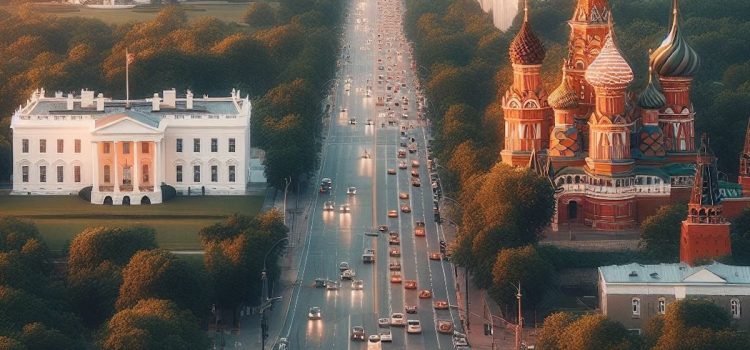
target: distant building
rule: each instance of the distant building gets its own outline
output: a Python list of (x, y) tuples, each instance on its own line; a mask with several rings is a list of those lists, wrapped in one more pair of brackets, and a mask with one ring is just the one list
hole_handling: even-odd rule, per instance
[(750, 327), (750, 313), (742, 308), (750, 304), (750, 266), (732, 266), (716, 263), (710, 265), (693, 267), (685, 263), (675, 264), (645, 265), (634, 263), (627, 265), (618, 265), (599, 267), (599, 296), (601, 312), (610, 319), (622, 323), (627, 328), (640, 333), (650, 318), (665, 313), (670, 304), (678, 300), (689, 299), (699, 299), (708, 300), (726, 310), (731, 316), (733, 322), (744, 328)]
[(97, 204), (147, 204), (162, 203), (160, 184), (172, 185), (181, 194), (232, 195), (244, 194), (252, 172), (253, 181), (265, 182), (265, 178), (258, 174), (257, 164), (252, 164), (250, 142), (251, 102), (233, 90), (230, 97), (209, 97), (195, 98), (189, 90), (185, 97), (178, 98), (175, 90), (165, 90), (162, 97), (155, 93), (152, 98), (128, 101), (106, 98), (100, 93), (83, 90), (80, 96), (64, 95), (59, 92), (50, 98), (43, 89), (33, 93), (26, 105), (19, 108), (12, 117), (11, 127), (13, 132), (13, 195), (65, 195), (74, 194), (84, 187), (92, 186), (91, 202)]
[(513, 21), (518, 13), (519, 7), (519, 0), (478, 0), (480, 6), (484, 12), (491, 13), (493, 18), (493, 23), (496, 28), (502, 31), (505, 31), (512, 25)]
[[(612, 16), (607, 0), (578, 0), (569, 24), (571, 29), (567, 58), (563, 64), (563, 78), (559, 86), (548, 94), (543, 85), (541, 73), (546, 50), (531, 28), (526, 7), (522, 26), (510, 45), (509, 52), (513, 70), (513, 82), (502, 97), (504, 142), (501, 153), (502, 162), (515, 166), (526, 166), (534, 153), (548, 157), (557, 171), (551, 176), (559, 191), (556, 197), (556, 211), (552, 223), (553, 230), (567, 223), (580, 223), (598, 230), (616, 231), (634, 228), (662, 205), (689, 200), (694, 179), (697, 156), (694, 121), (695, 113), (690, 95), (693, 77), (700, 65), (700, 58), (684, 38), (679, 23), (679, 8), (674, 5), (670, 30), (659, 47), (650, 53), (648, 84), (639, 95), (630, 95), (627, 90), (635, 75), (617, 46), (612, 27)], [(721, 193), (733, 197), (727, 201), (727, 214), (734, 216), (746, 207), (750, 198), (738, 198), (750, 192), (750, 146), (748, 145), (742, 163), (742, 187), (724, 182), (716, 182)]]

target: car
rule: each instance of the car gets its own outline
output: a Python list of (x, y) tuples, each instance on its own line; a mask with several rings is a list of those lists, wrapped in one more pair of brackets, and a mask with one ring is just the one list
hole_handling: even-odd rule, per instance
[(367, 119), (366, 124), (368, 126), (372, 126), (374, 124), (372, 119)]
[(403, 161), (400, 161), (399, 164), (399, 169), (407, 169), (407, 163)]
[(444, 300), (437, 300), (439, 301), (435, 301), (433, 305), (435, 310), (445, 310), (449, 308), (449, 304), (448, 301)]
[(389, 245), (400, 245), (400, 239), (398, 234), (399, 233), (391, 231), (393, 232), (389, 233)]
[(357, 340), (364, 341), (365, 339), (365, 332), (363, 327), (361, 326), (356, 326), (352, 328), (351, 333), (351, 340)]
[(402, 206), (401, 204), (400, 210), (404, 213), (411, 213), (411, 209), (409, 205), (405, 204), (403, 204)]
[(412, 178), (411, 182), (412, 186), (417, 187), (421, 187), (421, 183), (418, 178)]
[(398, 248), (391, 248), (389, 251), (389, 256), (394, 257), (400, 257), (401, 255), (400, 249)]
[(356, 195), (357, 191), (357, 188), (352, 186), (347, 188), (347, 195)]
[(400, 192), (399, 195), (399, 199), (403, 199), (404, 200), (409, 199), (409, 193), (407, 192)]
[(406, 158), (406, 153), (407, 153), (406, 149), (402, 148), (398, 150), (398, 154), (397, 157), (400, 158)]
[(396, 175), (396, 169), (392, 168), (388, 168), (387, 170), (387, 174), (392, 175)]
[(405, 305), (405, 312), (408, 314), (416, 314), (417, 312), (417, 306), (415, 305)]
[(351, 125), (355, 125), (357, 124), (357, 120), (355, 118), (351, 118), (349, 121), (350, 126)]
[(365, 236), (378, 236), (378, 232), (376, 231), (370, 230), (366, 230), (364, 233)]
[(452, 334), (454, 330), (454, 326), (452, 321), (444, 320), (437, 320), (437, 331), (444, 334)]
[(371, 157), (370, 153), (366, 150), (362, 153), (361, 158), (366, 159), (370, 159)]
[(342, 272), (340, 278), (343, 280), (347, 280), (345, 279), (351, 280), (356, 276), (355, 272), (353, 270), (349, 269)]
[(411, 176), (417, 178), (420, 176), (418, 170), (417, 171), (416, 169), (411, 171)]
[(396, 210), (389, 210), (387, 216), (390, 218), (397, 218), (398, 216), (398, 211)]
[(352, 289), (355, 290), (363, 290), (363, 280), (353, 280), (352, 283)]
[(390, 330), (381, 330), (379, 333), (379, 335), (382, 343), (383, 342), (392, 342), (393, 338), (392, 339), (392, 334)]
[(325, 288), (326, 286), (327, 280), (322, 278), (317, 278), (314, 280), (314, 284), (315, 288)]
[(404, 288), (407, 289), (413, 289), (413, 290), (417, 289), (417, 282), (414, 280), (406, 280), (404, 283)]
[(429, 259), (432, 260), (441, 260), (442, 258), (441, 254), (437, 252), (431, 252), (429, 255)]
[(340, 205), (339, 211), (343, 213), (349, 213), (351, 211), (350, 207), (351, 206), (347, 203)]
[(464, 334), (454, 332), (453, 341), (454, 348), (455, 347), (467, 347), (469, 346), (466, 335)]
[(378, 227), (378, 231), (381, 232), (385, 233), (384, 232), (388, 231), (388, 226), (386, 225), (379, 225)]
[(379, 335), (375, 334), (368, 336), (369, 343), (379, 343), (381, 340)]
[(322, 208), (326, 211), (330, 211), (334, 210), (334, 207), (335, 205), (333, 201), (326, 201), (324, 204), (324, 208)]
[(378, 326), (381, 328), (388, 328), (390, 325), (390, 319), (388, 318), (379, 318), (378, 321)]
[(407, 323), (407, 333), (412, 334), (418, 334), (422, 332), (421, 324), (419, 320), (408, 320)]
[(401, 283), (402, 281), (402, 277), (401, 275), (397, 273), (393, 273), (392, 275), (391, 273), (390, 282), (393, 283)]
[(421, 290), (418, 295), (420, 299), (428, 299), (432, 297), (432, 292), (429, 290)]
[(322, 319), (322, 316), (320, 307), (311, 307), (309, 310), (308, 315), (308, 319), (311, 320), (318, 320)]
[(339, 267), (340, 272), (351, 269), (350, 268), (350, 266), (348, 262), (340, 262)]
[(401, 266), (400, 262), (396, 261), (391, 261), (389, 265), (389, 270), (392, 271), (401, 271)]
[(418, 160), (412, 160), (411, 162), (411, 166), (414, 168), (418, 168), (420, 164)]
[(402, 113), (401, 118), (404, 119), (408, 119), (408, 117), (409, 117), (407, 113)]
[(332, 291), (334, 290), (338, 290), (340, 287), (340, 285), (338, 281), (327, 281), (326, 284), (326, 290)]
[(405, 317), (403, 313), (392, 313), (391, 316), (390, 321), (390, 325), (393, 326), (404, 326), (406, 325), (406, 321)]

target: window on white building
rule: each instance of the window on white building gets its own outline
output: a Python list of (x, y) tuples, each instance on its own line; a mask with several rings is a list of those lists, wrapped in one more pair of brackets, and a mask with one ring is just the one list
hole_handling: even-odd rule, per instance
[(103, 153), (108, 154), (110, 153), (110, 143), (103, 143)]
[(229, 142), (228, 151), (231, 152), (235, 152), (235, 145), (236, 143), (235, 138), (229, 138)]
[(22, 166), (22, 182), (26, 183), (27, 182), (29, 181), (29, 167), (27, 166)]
[(74, 142), (74, 152), (77, 153), (81, 153), (81, 140), (79, 139), (75, 139)]
[(29, 140), (27, 139), (22, 139), (22, 153), (28, 153), (29, 151)]
[(211, 181), (213, 182), (217, 182), (218, 180), (218, 166), (214, 165), (212, 166), (211, 167)]
[(183, 140), (181, 138), (177, 138), (179, 139), (176, 139), (176, 152), (183, 152)]
[(123, 143), (122, 144), (122, 153), (125, 154), (130, 154), (130, 144), (129, 142), (125, 142)]
[(228, 170), (229, 176), (229, 182), (235, 182), (236, 180), (235, 170), (235, 166), (234, 165), (230, 165)]
[(80, 183), (81, 181), (81, 167), (79, 166), (74, 166), (74, 180), (76, 183)]
[(149, 182), (149, 168), (148, 164), (144, 164), (142, 167), (142, 182), (147, 183)]
[(200, 167), (199, 165), (195, 165), (193, 171), (194, 169), (194, 179), (193, 181), (197, 183), (200, 182), (201, 175), (200, 172)]
[(218, 152), (218, 139), (216, 138), (212, 138), (211, 141), (211, 152)]
[(40, 153), (46, 153), (46, 139), (40, 139), (39, 143), (40, 149)]
[(183, 180), (183, 169), (182, 165), (177, 165), (176, 168), (176, 182), (182, 182)]
[(194, 141), (194, 152), (196, 153), (200, 152), (200, 146), (201, 148), (200, 141), (202, 141), (198, 138), (195, 138)]
[(632, 317), (635, 318), (639, 318), (640, 314), (640, 299), (638, 298), (632, 298), (632, 303), (631, 301), (632, 308), (631, 306), (632, 313)]
[(39, 168), (40, 182), (46, 182), (46, 166), (40, 166)]
[(741, 305), (739, 299), (734, 298), (730, 300), (730, 312), (732, 316), (732, 318), (736, 319), (740, 319), (741, 317)]
[(104, 165), (103, 169), (104, 171), (104, 183), (110, 183), (111, 179), (110, 174), (110, 166), (108, 165)]
[(150, 150), (149, 147), (149, 142), (141, 142), (141, 150), (143, 154), (148, 154)]
[(57, 166), (57, 182), (61, 183), (62, 182), (64, 181), (64, 167), (62, 166)]
[(662, 297), (658, 299), (658, 303), (657, 305), (658, 309), (657, 310), (658, 314), (665, 314), (666, 302), (665, 298)]
[(57, 153), (63, 153), (64, 151), (64, 140), (62, 139), (57, 139)]

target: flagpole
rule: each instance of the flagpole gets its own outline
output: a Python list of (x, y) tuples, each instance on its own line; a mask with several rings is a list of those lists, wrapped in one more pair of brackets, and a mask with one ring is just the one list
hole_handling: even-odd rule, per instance
[(126, 82), (126, 108), (130, 108), (129, 101), (129, 57), (128, 50), (127, 47), (125, 51), (126, 55)]

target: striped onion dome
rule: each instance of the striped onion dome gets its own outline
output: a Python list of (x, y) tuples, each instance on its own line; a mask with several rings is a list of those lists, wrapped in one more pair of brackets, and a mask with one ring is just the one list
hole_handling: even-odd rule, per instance
[(542, 43), (532, 30), (528, 20), (528, 7), (524, 6), (524, 20), (520, 30), (513, 40), (509, 48), (509, 53), (510, 59), (513, 64), (530, 65), (535, 65), (542, 64), (546, 54), (545, 50)]
[(673, 14), (671, 30), (658, 48), (651, 53), (649, 62), (654, 71), (661, 76), (674, 77), (691, 77), (696, 73), (700, 65), (700, 58), (694, 50), (686, 41), (682, 35), (678, 21), (678, 11), (677, 0), (673, 0)]
[(577, 93), (574, 88), (570, 84), (565, 69), (565, 65), (563, 65), (563, 76), (560, 84), (548, 97), (548, 103), (553, 109), (560, 110), (569, 110), (579, 108), (579, 98)]
[(656, 85), (655, 81), (653, 79), (653, 75), (650, 67), (649, 69), (649, 79), (646, 88), (642, 91), (637, 100), (639, 106), (644, 109), (660, 109), (666, 105), (666, 99), (665, 97)]
[(632, 82), (634, 76), (631, 68), (625, 60), (613, 40), (612, 35), (612, 31), (610, 28), (610, 34), (608, 34), (603, 48), (600, 53), (587, 69), (585, 73), (585, 78), (589, 84), (595, 87), (603, 87), (624, 88)]

